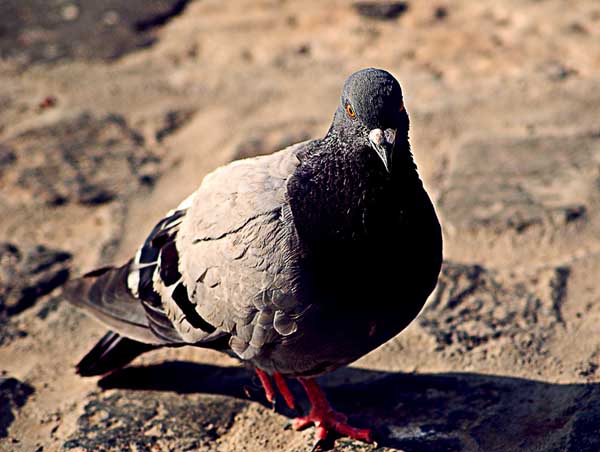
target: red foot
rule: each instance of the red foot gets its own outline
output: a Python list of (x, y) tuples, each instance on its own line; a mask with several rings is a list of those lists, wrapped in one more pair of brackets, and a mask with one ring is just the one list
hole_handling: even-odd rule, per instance
[(267, 373), (260, 369), (256, 368), (255, 370), (263, 387), (265, 394), (267, 400), (272, 404), (274, 403), (275, 399), (275, 391)]
[[(278, 372), (274, 372), (273, 376), (276, 386), (290, 409), (295, 410), (296, 407), (294, 398), (283, 376)], [(263, 370), (256, 368), (255, 370), (264, 389), (266, 399), (272, 404), (274, 404), (276, 396), (276, 392), (268, 374)]]
[(293, 395), (290, 390), (286, 382), (284, 377), (278, 372), (274, 372), (273, 376), (277, 387), (280, 393), (284, 399), (287, 405), (290, 409), (295, 410), (296, 408), (295, 401)]
[(347, 424), (347, 416), (332, 409), (324, 394), (314, 379), (304, 378), (299, 378), (299, 380), (304, 387), (312, 406), (310, 413), (306, 416), (297, 418), (292, 422), (292, 427), (297, 430), (302, 429), (314, 424), (316, 427), (316, 433), (317, 441), (323, 440), (328, 437), (330, 433), (334, 432), (339, 435), (367, 442), (373, 442), (371, 430), (365, 429), (357, 429)]

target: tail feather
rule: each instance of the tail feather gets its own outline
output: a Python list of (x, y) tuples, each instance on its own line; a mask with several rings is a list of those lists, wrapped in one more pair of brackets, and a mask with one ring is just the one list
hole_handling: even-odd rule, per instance
[[(174, 240), (180, 224), (185, 213), (185, 208), (170, 213), (158, 223), (132, 260), (120, 267), (106, 267), (95, 270), (67, 283), (62, 291), (65, 299), (98, 319), (111, 329), (81, 361), (77, 366), (78, 373), (82, 375), (96, 375), (106, 373), (125, 365), (142, 353), (163, 346), (176, 346), (183, 345), (183, 340), (164, 309), (161, 296), (154, 288), (154, 279), (162, 277), (161, 272), (178, 264), (177, 253), (169, 259), (162, 255), (165, 247), (169, 250), (175, 250)], [(159, 268), (159, 262), (163, 262), (163, 268)]]
[(158, 337), (149, 325), (153, 320), (148, 318), (146, 310), (140, 300), (132, 295), (127, 285), (127, 279), (130, 263), (118, 268), (106, 267), (87, 274), (82, 277), (68, 282), (63, 291), (64, 297), (72, 304), (86, 311), (123, 336), (130, 338), (142, 343), (160, 345), (168, 342), (162, 337)]
[(81, 360), (76, 366), (77, 373), (82, 376), (87, 376), (102, 375), (125, 366), (142, 353), (158, 348), (160, 347), (156, 345), (142, 343), (122, 336), (110, 330)]

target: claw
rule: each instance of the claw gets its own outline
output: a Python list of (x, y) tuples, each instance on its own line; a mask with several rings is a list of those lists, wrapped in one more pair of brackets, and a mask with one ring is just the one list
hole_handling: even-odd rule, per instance
[(302, 416), (304, 417), (299, 417), (293, 420), (291, 424), (293, 429), (296, 430), (302, 430), (312, 425), (313, 424), (313, 420), (307, 416)]
[(314, 452), (326, 450), (328, 449), (326, 440), (324, 439), (317, 439), (312, 448), (311, 447), (311, 452)]
[[(301, 430), (313, 425), (316, 427), (315, 431), (316, 441), (312, 450), (321, 450), (326, 441), (330, 441), (335, 435), (343, 436), (362, 441), (372, 443), (373, 439), (371, 430), (352, 427), (347, 422), (347, 416), (334, 410), (329, 404), (324, 394), (314, 379), (310, 378), (298, 378), (305, 390), (311, 403), (311, 409), (308, 415), (296, 418), (285, 427)], [(276, 386), (290, 409), (296, 410), (295, 400), (283, 376), (276, 371), (273, 375)], [(267, 400), (275, 407), (275, 400), (276, 394), (275, 389), (267, 373), (257, 368), (256, 372), (263, 386)]]
[(366, 442), (373, 442), (372, 433), (369, 429), (358, 429), (347, 424), (347, 416), (332, 409), (318, 385), (314, 380), (301, 378), (300, 381), (304, 387), (311, 402), (312, 406), (310, 413), (306, 416), (297, 418), (292, 422), (292, 427), (297, 430), (301, 430), (311, 425), (316, 425), (316, 432), (317, 444), (329, 438), (332, 433)]

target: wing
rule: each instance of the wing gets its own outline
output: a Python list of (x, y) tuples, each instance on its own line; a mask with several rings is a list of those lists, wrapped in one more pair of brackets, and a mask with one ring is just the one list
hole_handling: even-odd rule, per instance
[(240, 358), (251, 359), (265, 345), (292, 334), (296, 329), (296, 321), (306, 308), (297, 302), (296, 286), (297, 238), (290, 211), (286, 201), (286, 182), (298, 164), (297, 153), (303, 149), (302, 143), (274, 154), (235, 162), (220, 168), (206, 176), (198, 190), (168, 214), (157, 224), (131, 261), (121, 267), (99, 269), (69, 283), (65, 291), (66, 299), (87, 310), (120, 334), (144, 343), (158, 345), (187, 343), (222, 349), (227, 343)]
[[(163, 297), (166, 311), (184, 340), (202, 344), (220, 334), (230, 334), (229, 345), (241, 359), (251, 359), (265, 346), (296, 332), (296, 321), (307, 307), (300, 305), (296, 291), (298, 251), (297, 237), (286, 197), (286, 184), (299, 162), (297, 154), (305, 144), (301, 143), (271, 155), (238, 161), (221, 168), (207, 176), (193, 198), (176, 239), (176, 251), (179, 255), (178, 273), (181, 290), (186, 289), (186, 297)], [(194, 324), (185, 313), (195, 313), (209, 326)], [(168, 291), (174, 284), (165, 283), (161, 293)]]
[(185, 201), (179, 208), (168, 213), (154, 228), (133, 259), (119, 268), (109, 267), (98, 269), (68, 283), (64, 291), (65, 298), (75, 305), (89, 312), (123, 336), (134, 339), (145, 344), (163, 345), (168, 344), (179, 344), (184, 342), (174, 327), (164, 310), (161, 296), (154, 288), (154, 279), (161, 275), (169, 277), (170, 267), (160, 267), (159, 262), (169, 262), (168, 258), (181, 222), (186, 212)]

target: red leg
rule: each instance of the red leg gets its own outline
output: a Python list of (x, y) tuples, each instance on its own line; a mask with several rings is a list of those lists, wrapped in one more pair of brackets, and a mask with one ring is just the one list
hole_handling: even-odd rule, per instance
[(263, 387), (265, 394), (267, 400), (272, 404), (274, 403), (275, 399), (275, 391), (268, 374), (260, 369), (256, 368), (255, 370)]
[(312, 406), (310, 413), (306, 416), (295, 419), (292, 425), (296, 430), (301, 429), (314, 424), (316, 427), (316, 432), (317, 440), (324, 440), (332, 431), (340, 435), (367, 442), (373, 442), (371, 431), (367, 429), (359, 429), (352, 427), (347, 424), (347, 418), (344, 414), (337, 412), (332, 408), (327, 400), (325, 395), (315, 380), (310, 378), (298, 378), (305, 390)]
[(274, 372), (273, 377), (276, 385), (278, 389), (285, 401), (287, 405), (290, 409), (295, 410), (296, 408), (294, 397), (289, 388), (284, 377), (278, 372)]

